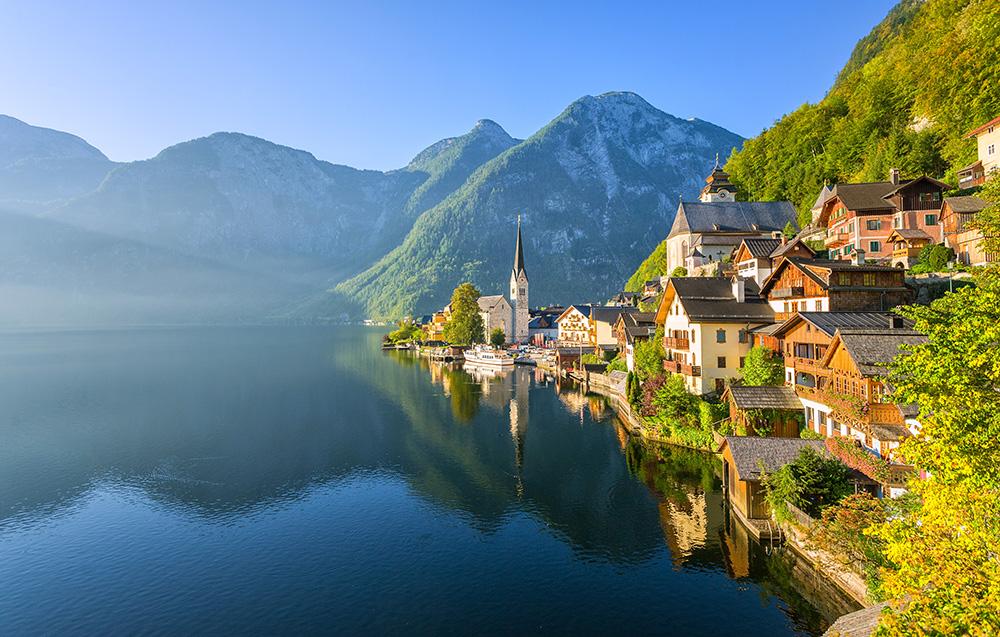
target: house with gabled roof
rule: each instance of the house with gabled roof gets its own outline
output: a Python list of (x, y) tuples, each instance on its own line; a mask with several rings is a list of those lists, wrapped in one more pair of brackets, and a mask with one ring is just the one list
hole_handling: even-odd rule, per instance
[(567, 307), (555, 320), (558, 332), (557, 340), (560, 347), (576, 347), (587, 348), (590, 343), (590, 314), (592, 306), (588, 304), (574, 304)]
[(503, 295), (481, 295), (477, 301), (480, 315), (483, 321), (485, 338), (488, 339), (494, 330), (499, 329), (503, 331), (507, 342), (511, 342), (513, 338), (512, 323), (512, 307)]
[(982, 124), (966, 134), (965, 138), (975, 138), (977, 142), (978, 157), (977, 161), (958, 170), (959, 187), (963, 189), (982, 185), (996, 171), (1000, 170), (1000, 116)]
[(783, 258), (761, 286), (760, 293), (767, 301), (775, 313), (775, 322), (782, 322), (798, 312), (813, 311), (833, 312), (852, 311), (884, 311), (913, 301), (913, 291), (905, 285), (905, 273), (900, 269), (868, 263), (863, 251), (857, 251), (852, 261), (809, 259), (798, 257)]
[(688, 391), (695, 394), (722, 393), (729, 378), (739, 377), (744, 357), (752, 345), (750, 329), (774, 322), (774, 312), (761, 297), (754, 281), (737, 277), (685, 277), (670, 279), (656, 314), (656, 324), (664, 328), (665, 370), (682, 376)]
[(613, 328), (623, 314), (639, 313), (638, 308), (630, 306), (595, 306), (590, 306), (589, 325), (589, 344), (596, 354), (606, 351), (613, 351), (618, 349), (618, 341)]
[(953, 249), (959, 262), (965, 265), (978, 266), (1000, 261), (1000, 255), (988, 252), (982, 247), (982, 232), (967, 225), (976, 218), (977, 214), (989, 206), (988, 202), (976, 196), (964, 196), (946, 197), (943, 202), (940, 215), (945, 245)]
[(629, 371), (635, 371), (635, 347), (637, 343), (649, 340), (654, 336), (656, 329), (656, 312), (630, 312), (620, 314), (613, 328), (613, 332), (617, 340), (619, 353), (623, 354)]
[(892, 249), (890, 266), (906, 269), (913, 267), (918, 261), (919, 255), (924, 248), (934, 242), (931, 236), (922, 230), (916, 229), (897, 228), (892, 231), (887, 239)]
[(818, 312), (809, 311), (796, 313), (784, 322), (777, 325), (769, 334), (777, 346), (776, 351), (783, 356), (785, 367), (785, 379), (788, 386), (800, 385), (815, 386), (817, 373), (823, 373), (821, 363), (838, 329), (861, 329), (884, 330), (912, 329), (912, 322), (890, 312)]
[[(841, 436), (853, 440), (867, 452), (893, 463), (902, 464), (896, 453), (901, 442), (913, 434), (916, 411), (914, 406), (894, 404), (891, 399), (891, 391), (884, 383), (890, 364), (909, 347), (926, 342), (924, 334), (908, 329), (860, 329), (838, 328), (814, 374), (815, 386), (800, 384), (800, 378), (796, 378), (795, 390), (804, 405), (808, 426), (815, 432), (828, 437)], [(890, 487), (892, 496), (902, 488), (903, 476), (911, 471), (909, 467), (901, 467), (896, 480), (886, 480), (885, 486)]]
[(790, 241), (782, 234), (776, 238), (744, 238), (733, 252), (732, 263), (735, 265), (737, 276), (753, 279), (759, 286), (769, 276), (774, 266), (780, 258), (795, 256), (812, 259), (816, 253), (797, 236)]
[(825, 243), (831, 259), (849, 258), (852, 253), (863, 249), (869, 259), (888, 261), (891, 257), (891, 249), (886, 239), (893, 228), (923, 230), (936, 241), (941, 241), (939, 214), (943, 192), (951, 188), (948, 184), (926, 176), (910, 179), (901, 179), (898, 169), (892, 169), (888, 182), (838, 183), (823, 203), (815, 223), (827, 229)]
[(728, 174), (717, 165), (707, 179), (698, 201), (681, 201), (667, 239), (667, 273), (673, 272), (676, 267), (685, 267), (690, 273), (697, 267), (710, 263), (723, 261), (744, 238), (770, 238), (781, 232), (789, 222), (796, 226), (796, 210), (790, 202), (748, 202), (736, 201), (736, 187), (728, 180)]

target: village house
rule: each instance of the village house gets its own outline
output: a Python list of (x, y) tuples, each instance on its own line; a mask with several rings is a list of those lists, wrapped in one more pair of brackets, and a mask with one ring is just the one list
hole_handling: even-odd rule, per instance
[(652, 312), (632, 312), (630, 313), (621, 313), (613, 328), (618, 345), (618, 351), (624, 356), (628, 371), (635, 371), (635, 346), (639, 343), (648, 340), (654, 336), (656, 329), (656, 314)]
[(921, 251), (933, 242), (932, 237), (922, 230), (916, 229), (895, 228), (888, 237), (887, 241), (891, 247), (892, 253), (890, 266), (902, 269), (909, 269), (916, 264)]
[(941, 220), (945, 245), (955, 251), (957, 261), (968, 266), (980, 266), (1000, 260), (1000, 256), (984, 250), (981, 243), (982, 235), (980, 231), (967, 227), (968, 223), (972, 221), (976, 215), (989, 205), (985, 200), (975, 196), (957, 196), (945, 198), (941, 211)]
[(1000, 116), (979, 126), (968, 133), (965, 138), (976, 138), (977, 142), (978, 158), (976, 162), (957, 171), (959, 182), (959, 188), (964, 189), (982, 185), (991, 174), (1000, 168)]
[(762, 344), (783, 356), (785, 367), (785, 381), (790, 386), (799, 385), (816, 386), (816, 374), (824, 372), (820, 365), (838, 329), (908, 329), (913, 324), (894, 314), (887, 312), (813, 312), (797, 312), (770, 333), (771, 341)]
[(760, 286), (769, 275), (780, 258), (795, 256), (812, 259), (816, 253), (797, 237), (789, 241), (783, 233), (778, 233), (778, 237), (766, 239), (756, 238), (749, 238), (743, 239), (733, 252), (732, 261), (735, 265), (736, 273), (739, 277), (752, 279)]
[(444, 329), (450, 319), (451, 309), (450, 303), (440, 311), (434, 313), (431, 317), (430, 322), (426, 324), (427, 339), (433, 341), (438, 341), (443, 340)]
[(722, 396), (722, 401), (729, 405), (729, 421), (734, 430), (742, 435), (798, 438), (802, 427), (803, 413), (802, 403), (793, 389), (787, 386), (759, 386), (729, 385)]
[(503, 295), (491, 295), (489, 296), (482, 296), (478, 299), (479, 311), (484, 327), (484, 336), (488, 340), (495, 329), (503, 330), (506, 342), (511, 342), (513, 337), (511, 320), (512, 316), (512, 308)]
[(913, 293), (905, 284), (905, 274), (901, 269), (865, 263), (865, 252), (858, 250), (851, 261), (806, 259), (795, 257), (783, 258), (761, 287), (761, 293), (775, 313), (775, 321), (784, 322), (796, 312), (813, 311), (833, 312), (848, 311), (883, 311), (912, 302)]
[[(895, 404), (889, 400), (889, 392), (883, 383), (889, 363), (909, 346), (926, 342), (926, 337), (917, 332), (899, 327), (878, 329), (860, 329), (838, 328), (825, 353), (811, 373), (796, 373), (795, 390), (803, 403), (807, 425), (815, 432), (827, 437), (840, 436), (852, 439), (863, 449), (889, 462), (900, 464), (895, 451), (903, 440), (912, 435), (913, 425), (907, 422), (916, 416), (915, 407)], [(892, 477), (883, 480), (883, 487), (893, 496), (901, 492), (904, 478), (912, 468), (901, 465)]]
[[(831, 457), (823, 441), (791, 438), (744, 436), (726, 436), (718, 448), (723, 460), (723, 491), (730, 505), (730, 509), (753, 536), (759, 539), (771, 537), (778, 530), (771, 520), (771, 510), (764, 497), (765, 491), (762, 482), (765, 475), (772, 474), (797, 459), (803, 448), (811, 448), (821, 455)], [(852, 471), (854, 483), (865, 488), (871, 482), (864, 476)]]
[(667, 272), (672, 273), (676, 267), (685, 267), (690, 274), (696, 268), (705, 264), (722, 262), (744, 238), (771, 238), (783, 230), (788, 223), (796, 224), (796, 210), (790, 202), (736, 202), (736, 188), (729, 180), (728, 175), (717, 165), (707, 179), (698, 202), (680, 202), (672, 227), (667, 238)]
[(899, 170), (893, 168), (888, 181), (863, 183), (837, 183), (822, 205), (816, 224), (827, 229), (825, 243), (831, 259), (848, 258), (856, 250), (864, 250), (870, 260), (891, 260), (891, 248), (887, 239), (893, 229), (923, 230), (936, 242), (941, 240), (939, 216), (943, 191), (951, 189), (946, 183), (924, 176), (914, 179), (900, 179)]
[(692, 394), (701, 395), (713, 392), (722, 393), (729, 378), (739, 377), (744, 357), (751, 347), (750, 329), (774, 322), (774, 311), (758, 295), (758, 288), (753, 281), (740, 278), (689, 278), (670, 278), (656, 315), (656, 324), (664, 328), (665, 370), (683, 376), (685, 385)]
[(597, 354), (617, 350), (619, 343), (614, 330), (614, 325), (618, 322), (620, 315), (638, 313), (638, 308), (630, 306), (591, 306), (589, 320), (589, 326), (590, 330), (589, 341), (592, 350)]
[(532, 344), (541, 347), (558, 340), (558, 327), (556, 323), (556, 317), (546, 314), (539, 314), (529, 319), (529, 339)]
[(590, 347), (590, 319), (591, 305), (574, 304), (566, 308), (556, 320), (557, 330), (557, 340), (560, 347), (578, 346), (583, 347)]

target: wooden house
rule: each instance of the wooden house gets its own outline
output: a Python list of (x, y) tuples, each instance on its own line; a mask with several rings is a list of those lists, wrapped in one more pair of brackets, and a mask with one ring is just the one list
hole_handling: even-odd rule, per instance
[(780, 232), (778, 237), (765, 239), (755, 238), (744, 238), (733, 252), (732, 262), (735, 266), (736, 272), (740, 277), (752, 279), (759, 285), (768, 277), (779, 259), (792, 256), (807, 258), (813, 258), (816, 253), (797, 237), (790, 241)]
[(856, 440), (866, 451), (891, 462), (896, 462), (895, 451), (903, 440), (913, 434), (915, 406), (893, 404), (883, 381), (890, 363), (908, 347), (925, 342), (927, 337), (909, 329), (838, 329), (816, 369), (814, 386), (797, 378), (795, 388), (804, 405), (807, 425), (815, 432), (828, 437), (841, 436)]
[(775, 313), (775, 322), (782, 322), (798, 312), (813, 311), (833, 312), (846, 311), (883, 311), (912, 302), (913, 293), (905, 284), (905, 274), (901, 269), (866, 263), (863, 251), (858, 251), (853, 261), (807, 259), (792, 257), (782, 259), (761, 287), (761, 293)]
[(771, 342), (767, 346), (784, 357), (786, 385), (815, 386), (817, 374), (822, 373), (821, 363), (838, 329), (898, 330), (911, 328), (913, 323), (889, 312), (799, 312), (770, 331)]
[(944, 191), (950, 189), (949, 185), (926, 176), (901, 181), (898, 169), (892, 169), (889, 181), (862, 183), (837, 183), (823, 204), (815, 223), (826, 228), (825, 244), (832, 259), (848, 258), (856, 250), (864, 250), (870, 259), (890, 261), (892, 252), (887, 239), (893, 229), (923, 230), (936, 241), (942, 240), (938, 216)]
[(655, 313), (635, 312), (631, 313), (621, 313), (613, 329), (618, 345), (619, 352), (625, 356), (627, 370), (634, 371), (635, 366), (635, 346), (640, 342), (646, 341), (653, 337), (656, 330)]
[(1000, 169), (1000, 116), (977, 127), (966, 134), (966, 138), (976, 138), (978, 160), (971, 165), (958, 169), (959, 188), (965, 189), (982, 185), (995, 172)]
[(797, 438), (783, 438), (726, 436), (718, 449), (723, 461), (723, 490), (733, 512), (756, 538), (767, 537), (775, 525), (770, 523), (771, 510), (764, 498), (764, 489), (762, 482), (763, 475), (773, 473), (796, 459), (803, 448), (810, 447), (818, 453), (828, 455), (823, 441)]
[(887, 239), (892, 249), (890, 266), (907, 270), (917, 263), (920, 252), (933, 242), (932, 237), (922, 230), (898, 228), (893, 230)]
[(943, 202), (940, 215), (942, 226), (944, 244), (955, 251), (957, 260), (964, 265), (979, 266), (1000, 261), (1000, 255), (986, 252), (981, 245), (982, 236), (981, 232), (968, 226), (975, 216), (989, 205), (986, 201), (975, 196), (946, 197)]
[(614, 326), (621, 315), (626, 314), (639, 313), (638, 308), (629, 306), (591, 306), (589, 318), (589, 345), (594, 352), (599, 354), (605, 351), (613, 351), (618, 349), (618, 340), (614, 332)]
[(748, 436), (762, 436), (798, 438), (800, 434), (803, 410), (801, 401), (790, 386), (753, 386), (731, 385), (723, 393), (722, 400), (729, 405), (729, 419), (736, 431)]

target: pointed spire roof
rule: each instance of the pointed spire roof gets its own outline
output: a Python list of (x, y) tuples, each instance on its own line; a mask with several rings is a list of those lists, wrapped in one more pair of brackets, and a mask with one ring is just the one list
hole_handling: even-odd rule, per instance
[(518, 214), (517, 225), (517, 233), (513, 271), (515, 276), (519, 275), (523, 272), (525, 272), (524, 258), (523, 254), (521, 230), (521, 218)]

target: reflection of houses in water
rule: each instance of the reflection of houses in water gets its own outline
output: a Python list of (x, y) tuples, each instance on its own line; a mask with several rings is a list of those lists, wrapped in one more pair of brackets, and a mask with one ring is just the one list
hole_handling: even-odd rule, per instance
[(701, 493), (684, 493), (682, 501), (678, 502), (676, 498), (671, 500), (662, 500), (658, 506), (660, 524), (666, 542), (670, 550), (673, 563), (679, 568), (694, 551), (703, 547), (707, 544), (709, 519), (705, 495)]

